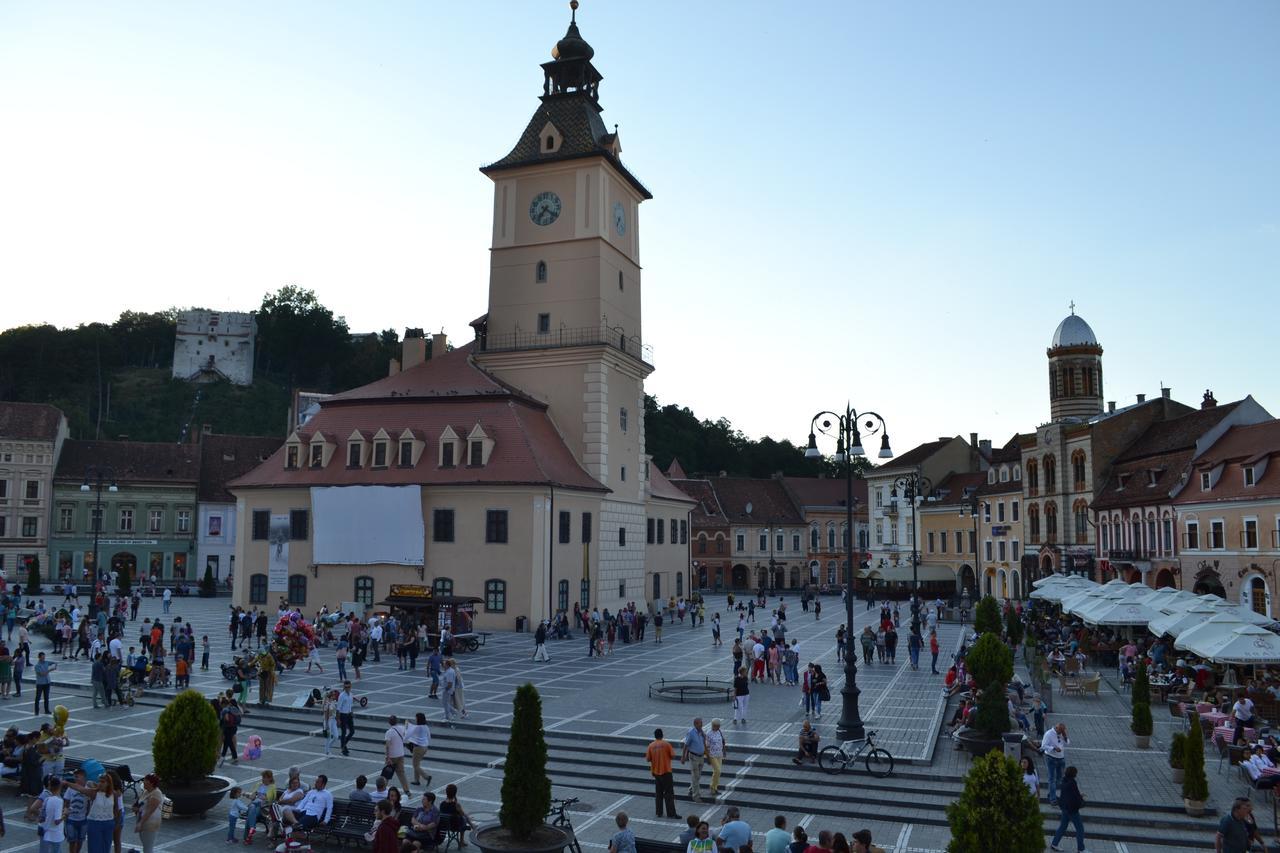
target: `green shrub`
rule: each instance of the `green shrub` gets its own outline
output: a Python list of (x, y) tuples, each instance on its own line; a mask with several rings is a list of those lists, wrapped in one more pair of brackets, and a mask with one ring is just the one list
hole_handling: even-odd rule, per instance
[(174, 697), (159, 715), (152, 744), (153, 764), (162, 784), (181, 787), (210, 775), (215, 768), (221, 738), (217, 716), (210, 702), (199, 691), (188, 689)]
[(975, 611), (974, 628), (980, 635), (989, 632), (999, 634), (1002, 629), (999, 605), (993, 597), (988, 595), (979, 602)]
[(211, 564), (206, 564), (206, 568), (200, 586), (202, 596), (211, 597), (216, 594), (216, 582)]
[(1184, 756), (1187, 739), (1186, 733), (1182, 732), (1175, 732), (1172, 737), (1170, 746), (1169, 759), (1170, 768), (1175, 769), (1184, 769)]
[(1149, 704), (1138, 703), (1133, 705), (1131, 711), (1131, 729), (1134, 734), (1138, 736), (1151, 736), (1153, 729), (1153, 721), (1151, 711)]
[(988, 737), (997, 738), (1012, 728), (1007, 701), (1003, 685), (994, 683), (982, 690), (972, 720), (972, 727)]
[(1022, 774), (1016, 763), (998, 751), (976, 759), (965, 779), (964, 789), (958, 799), (945, 807), (952, 838), (947, 848), (948, 853), (1041, 853), (1045, 846), (1040, 808), (1037, 800), (1022, 781)]
[(537, 827), (543, 824), (551, 803), (551, 783), (546, 774), (547, 748), (544, 738), (540, 695), (532, 684), (527, 683), (517, 689), (514, 701), (514, 710), (501, 790), (501, 805), (498, 817), (502, 827), (519, 839), (527, 839)]
[(1183, 753), (1184, 776), (1183, 785), (1183, 797), (1187, 800), (1202, 802), (1208, 799), (1208, 785), (1204, 765), (1204, 747), (1199, 715), (1192, 713), (1190, 721), (1189, 733), (1186, 737)]
[(132, 583), (132, 576), (133, 570), (127, 563), (118, 570), (117, 577), (117, 587), (121, 595), (130, 596)]
[(1010, 645), (1015, 647), (1022, 643), (1024, 632), (1024, 627), (1015, 607), (1010, 606), (1005, 612), (1005, 634)]
[(965, 655), (966, 668), (980, 688), (985, 689), (994, 683), (999, 687), (1002, 694), (1004, 686), (1011, 680), (1013, 673), (1013, 654), (997, 633), (984, 633)]

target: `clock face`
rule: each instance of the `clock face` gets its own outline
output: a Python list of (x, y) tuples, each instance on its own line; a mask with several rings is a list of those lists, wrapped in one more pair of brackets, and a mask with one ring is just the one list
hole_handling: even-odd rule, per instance
[(561, 211), (561, 200), (554, 192), (544, 191), (535, 196), (531, 202), (529, 210), (529, 216), (534, 223), (540, 226), (547, 226), (556, 221)]
[(613, 209), (613, 213), (614, 225), (616, 232), (619, 236), (624, 236), (626, 229), (626, 220), (625, 209), (621, 202), (615, 202)]

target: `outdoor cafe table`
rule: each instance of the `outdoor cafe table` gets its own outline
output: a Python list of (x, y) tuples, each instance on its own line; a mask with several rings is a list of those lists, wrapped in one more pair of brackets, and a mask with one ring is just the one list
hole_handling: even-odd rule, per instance
[[(1227, 742), (1231, 742), (1234, 739), (1235, 731), (1234, 727), (1223, 725), (1215, 725), (1213, 736), (1215, 740), (1219, 738)], [(1245, 740), (1252, 744), (1257, 740), (1257, 733), (1255, 729), (1251, 727), (1246, 727), (1244, 733)]]

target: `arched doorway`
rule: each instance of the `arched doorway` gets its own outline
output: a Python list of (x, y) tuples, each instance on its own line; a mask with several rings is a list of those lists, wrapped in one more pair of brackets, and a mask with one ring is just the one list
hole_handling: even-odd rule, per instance
[(1022, 600), (1022, 595), (1020, 577), (1020, 573), (1015, 570), (1011, 570), (1010, 573), (1012, 594), (1012, 598), (1018, 600)]
[(798, 589), (802, 587), (803, 583), (801, 576), (801, 571), (799, 567), (792, 567), (790, 571), (790, 582), (789, 587), (793, 589)]
[(1041, 555), (1040, 562), (1040, 566), (1041, 576), (1047, 576), (1052, 574), (1054, 570), (1054, 562), (1052, 552), (1047, 552)]
[(997, 575), (997, 581), (998, 598), (1005, 599), (1009, 597), (1008, 582), (1006, 570), (1000, 569)]
[(976, 590), (976, 579), (973, 567), (965, 563), (961, 568), (959, 576), (961, 593), (969, 593), (971, 596)]
[(772, 588), (777, 589), (783, 589), (786, 585), (786, 572), (785, 567), (775, 567)]
[(745, 565), (739, 564), (732, 567), (732, 588), (736, 590), (742, 590), (747, 588), (749, 579), (748, 569)]
[(1170, 569), (1160, 569), (1157, 573), (1155, 586), (1157, 589), (1176, 586), (1173, 573)]
[(1270, 596), (1265, 579), (1261, 575), (1255, 574), (1247, 578), (1241, 590), (1241, 603), (1256, 613), (1263, 616), (1270, 616)]
[(1215, 570), (1207, 569), (1202, 571), (1197, 575), (1193, 589), (1194, 594), (1198, 595), (1211, 594), (1226, 598), (1225, 586)]
[(110, 559), (111, 571), (116, 572), (118, 578), (122, 577), (127, 573), (131, 581), (137, 577), (137, 556), (130, 552), (119, 552)]

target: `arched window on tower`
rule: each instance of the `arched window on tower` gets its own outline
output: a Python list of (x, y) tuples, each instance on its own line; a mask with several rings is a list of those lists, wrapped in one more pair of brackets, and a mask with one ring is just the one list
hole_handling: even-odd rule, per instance
[(1057, 390), (1058, 376), (1058, 372), (1055, 366), (1051, 365), (1049, 367), (1049, 374), (1050, 396), (1051, 400), (1056, 399), (1058, 395)]
[(536, 283), (545, 283), (548, 279), (548, 270), (546, 262), (539, 260), (536, 265)]
[(1072, 453), (1071, 459), (1073, 480), (1076, 491), (1084, 491), (1086, 480), (1086, 464), (1084, 451), (1078, 449)]

